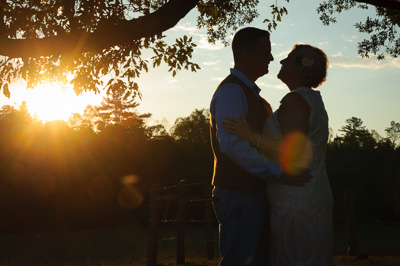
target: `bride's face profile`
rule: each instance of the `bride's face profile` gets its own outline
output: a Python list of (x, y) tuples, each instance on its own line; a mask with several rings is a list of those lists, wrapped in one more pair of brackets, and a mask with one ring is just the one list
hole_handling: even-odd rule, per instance
[(292, 50), (286, 58), (280, 61), (281, 67), (281, 68), (277, 76), (280, 80), (286, 84), (289, 88), (291, 90), (296, 89), (292, 87), (295, 86), (299, 83), (300, 79), (301, 80), (300, 76), (301, 74), (299, 70), (299, 67), (296, 61), (297, 59), (297, 52), (296, 50)]

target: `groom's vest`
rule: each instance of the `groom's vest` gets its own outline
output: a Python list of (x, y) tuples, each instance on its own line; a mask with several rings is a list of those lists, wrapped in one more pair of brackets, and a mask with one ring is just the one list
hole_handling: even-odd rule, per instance
[[(214, 172), (212, 184), (219, 187), (237, 189), (247, 189), (251, 188), (260, 189), (264, 189), (265, 185), (264, 181), (248, 173), (233, 161), (220, 151), (219, 144), (216, 133), (216, 120), (211, 115), (211, 140), (214, 156)], [(263, 124), (270, 114), (263, 105), (260, 98), (238, 78), (234, 75), (230, 75), (221, 82), (216, 91), (223, 85), (227, 83), (236, 83), (241, 87), (246, 97), (248, 106), (248, 112), (246, 119), (249, 125), (253, 131), (261, 133), (262, 132)]]

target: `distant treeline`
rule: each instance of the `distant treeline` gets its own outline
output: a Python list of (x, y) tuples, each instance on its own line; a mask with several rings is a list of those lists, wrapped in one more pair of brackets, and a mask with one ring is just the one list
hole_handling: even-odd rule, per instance
[[(3, 106), (0, 111), (0, 210), (0, 232), (16, 232), (42, 230), (81, 229), (148, 223), (148, 196), (150, 187), (175, 185), (182, 179), (186, 179), (186, 183), (210, 182), (213, 168), (213, 158), (210, 146), (208, 110), (194, 110), (190, 116), (177, 119), (173, 127), (168, 130), (162, 125), (147, 125), (150, 114), (138, 114), (135, 108), (137, 104), (127, 96), (116, 92), (103, 100), (100, 106), (89, 106), (83, 114), (76, 114), (67, 122), (61, 121), (43, 122), (30, 116), (24, 102), (19, 109), (9, 106)], [(361, 119), (353, 117), (345, 121), (346, 125), (342, 127), (343, 137), (331, 137), (327, 153), (327, 168), (335, 198), (335, 213), (340, 223), (343, 211), (343, 190), (347, 185), (356, 189), (356, 216), (368, 219), (385, 219), (389, 221), (400, 221), (400, 149), (395, 145), (400, 136), (400, 124), (392, 122), (387, 129), (388, 136), (384, 138), (363, 127)]]

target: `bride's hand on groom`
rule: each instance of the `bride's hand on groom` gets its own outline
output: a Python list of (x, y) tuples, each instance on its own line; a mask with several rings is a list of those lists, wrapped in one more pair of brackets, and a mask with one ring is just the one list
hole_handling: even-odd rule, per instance
[(236, 135), (243, 139), (249, 140), (251, 138), (251, 134), (253, 133), (248, 123), (243, 115), (244, 114), (240, 114), (240, 119), (238, 119), (234, 117), (225, 117), (226, 120), (222, 122), (222, 126), (226, 132)]
[(291, 174), (284, 172), (283, 171), (280, 177), (280, 182), (281, 182), (287, 185), (300, 186), (306, 186), (304, 185), (312, 180), (311, 170), (306, 168), (301, 168), (297, 169), (299, 170), (297, 174)]

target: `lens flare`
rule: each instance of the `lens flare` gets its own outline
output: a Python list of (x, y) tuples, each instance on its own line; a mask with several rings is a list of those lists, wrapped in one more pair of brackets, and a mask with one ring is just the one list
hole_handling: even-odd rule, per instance
[(135, 186), (131, 185), (127, 185), (123, 187), (119, 193), (118, 197), (118, 201), (120, 205), (124, 208), (128, 209), (132, 209), (137, 207), (141, 204), (143, 200), (143, 196), (142, 194)]
[(121, 178), (121, 184), (126, 185), (131, 185), (135, 184), (139, 182), (139, 180), (138, 176), (134, 175), (127, 175)]
[(301, 132), (294, 132), (287, 135), (283, 140), (280, 148), (279, 157), (279, 161), (281, 162), (284, 172), (294, 175), (298, 173), (299, 169), (298, 167), (302, 167), (307, 168), (308, 164), (309, 166), (311, 156), (304, 156), (305, 152), (309, 153), (312, 152), (311, 144), (306, 135)]

